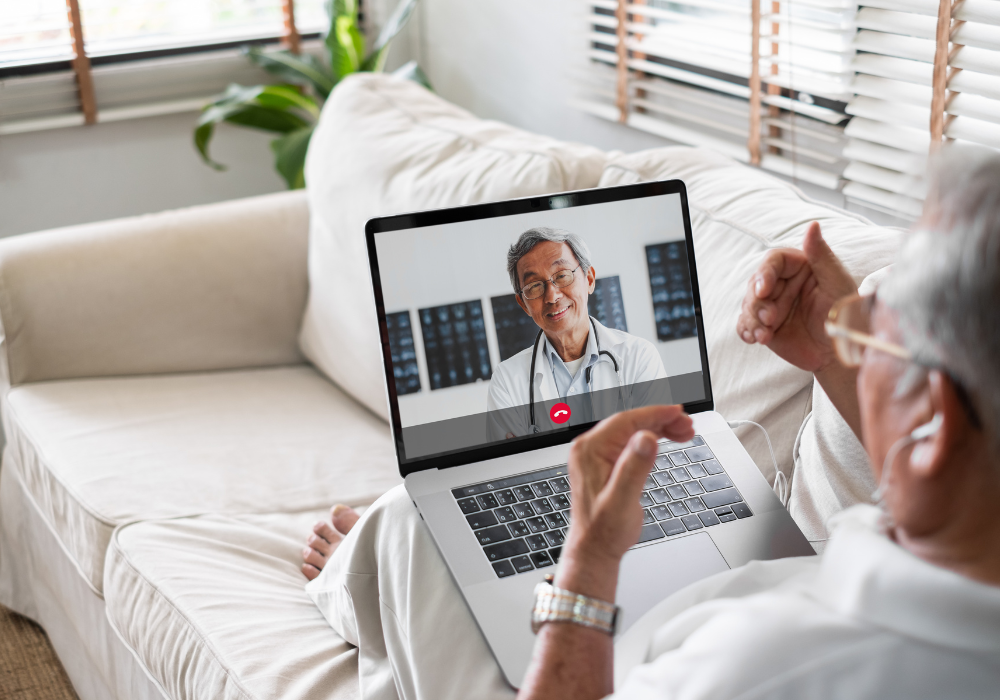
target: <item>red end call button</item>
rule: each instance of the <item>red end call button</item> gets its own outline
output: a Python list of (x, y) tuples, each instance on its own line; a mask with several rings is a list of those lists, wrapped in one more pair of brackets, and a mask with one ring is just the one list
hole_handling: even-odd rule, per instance
[(564, 403), (556, 403), (550, 410), (550, 417), (552, 421), (558, 424), (566, 423), (571, 418), (571, 410), (568, 404)]

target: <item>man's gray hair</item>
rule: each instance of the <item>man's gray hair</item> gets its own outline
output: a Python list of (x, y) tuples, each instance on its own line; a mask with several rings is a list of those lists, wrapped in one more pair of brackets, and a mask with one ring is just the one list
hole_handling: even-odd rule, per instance
[(507, 268), (515, 293), (519, 294), (521, 290), (517, 269), (518, 262), (538, 244), (547, 241), (566, 243), (576, 258), (585, 274), (590, 270), (591, 265), (589, 249), (581, 237), (577, 234), (563, 230), (544, 227), (536, 227), (523, 232), (518, 239), (510, 248), (507, 255)]
[(949, 146), (937, 161), (924, 214), (915, 231), (907, 236), (891, 274), (879, 290), (879, 298), (898, 311), (904, 343), (920, 363), (943, 368), (967, 390), (987, 432), (1000, 447), (1000, 269), (1000, 155), (984, 150)]

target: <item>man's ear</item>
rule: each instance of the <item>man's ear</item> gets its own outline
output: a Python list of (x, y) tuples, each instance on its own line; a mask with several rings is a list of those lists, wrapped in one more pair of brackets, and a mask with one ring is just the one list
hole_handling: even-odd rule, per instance
[(910, 461), (911, 469), (925, 477), (932, 477), (940, 473), (963, 440), (969, 428), (968, 417), (956, 391), (953, 381), (945, 374), (939, 370), (931, 370), (928, 375), (928, 396), (934, 418), (940, 416), (940, 425), (934, 433), (919, 440), (911, 452)]
[(588, 294), (592, 294), (595, 290), (596, 286), (596, 270), (592, 265), (587, 272), (588, 290)]
[(515, 297), (516, 301), (520, 307), (526, 314), (531, 315), (525, 303), (520, 294), (515, 293)]

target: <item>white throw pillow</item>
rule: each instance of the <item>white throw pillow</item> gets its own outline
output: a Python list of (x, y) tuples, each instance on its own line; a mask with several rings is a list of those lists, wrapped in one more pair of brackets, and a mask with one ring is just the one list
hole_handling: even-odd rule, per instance
[(412, 82), (378, 74), (357, 74), (340, 83), (325, 106), (309, 150), (305, 169), (311, 217), (309, 264), (310, 293), (300, 336), (301, 351), (330, 379), (382, 418), (388, 419), (382, 357), (379, 344), (364, 233), (365, 221), (378, 216), (529, 196), (596, 186), (606, 162), (604, 153), (592, 147), (566, 143), (521, 131), (500, 123), (479, 119)]
[[(867, 219), (807, 198), (799, 189), (759, 170), (747, 167), (714, 152), (680, 146), (612, 156), (599, 185), (612, 186), (647, 180), (682, 179), (687, 187), (716, 409), (728, 420), (747, 419), (763, 424), (771, 437), (780, 470), (791, 477), (795, 439), (812, 405), (812, 374), (796, 369), (759, 345), (748, 346), (737, 337), (735, 327), (747, 282), (770, 248), (800, 247), (809, 222), (819, 221), (827, 240), (858, 282), (890, 262), (897, 246), (899, 230), (874, 226)], [(747, 425), (736, 431), (766, 478), (773, 484), (775, 474), (762, 433)], [(845, 469), (854, 472), (858, 465), (812, 459), (816, 451), (808, 447), (802, 458), (815, 461), (811, 473), (819, 479), (826, 472)], [(828, 416), (815, 413), (811, 431)]]

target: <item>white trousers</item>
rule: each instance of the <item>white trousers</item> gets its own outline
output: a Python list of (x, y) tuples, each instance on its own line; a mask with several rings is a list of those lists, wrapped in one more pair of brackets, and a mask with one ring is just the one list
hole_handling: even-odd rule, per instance
[(307, 590), (334, 630), (359, 649), (359, 677), (362, 700), (440, 700), (476, 698), (480, 700), (511, 700), (516, 692), (508, 686), (449, 573), (429, 533), (403, 486), (398, 486), (379, 498), (364, 514), (327, 563), (319, 577), (307, 585)]

